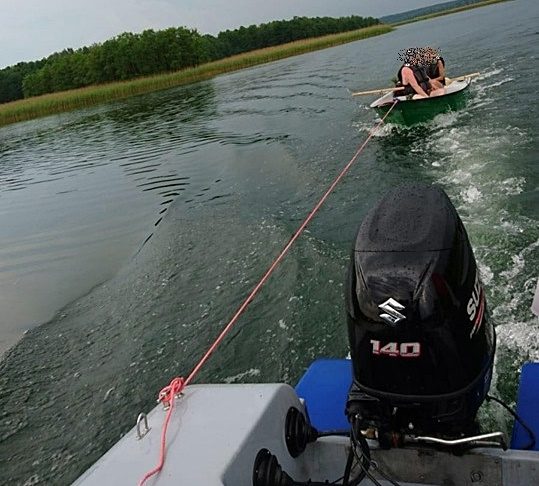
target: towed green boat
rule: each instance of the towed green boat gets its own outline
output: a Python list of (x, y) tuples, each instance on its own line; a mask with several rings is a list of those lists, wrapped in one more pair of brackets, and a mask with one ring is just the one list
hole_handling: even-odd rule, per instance
[(386, 120), (398, 124), (410, 125), (427, 121), (439, 114), (462, 109), (466, 103), (465, 93), (471, 82), (471, 78), (467, 78), (461, 81), (454, 81), (445, 87), (446, 93), (440, 96), (416, 99), (411, 99), (405, 96), (398, 96), (392, 91), (379, 98), (369, 106), (373, 108), (382, 116), (386, 114), (396, 101), (397, 103), (392, 109)]

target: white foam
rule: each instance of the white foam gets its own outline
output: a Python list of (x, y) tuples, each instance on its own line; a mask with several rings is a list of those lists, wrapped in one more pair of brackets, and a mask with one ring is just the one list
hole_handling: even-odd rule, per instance
[(457, 122), (459, 118), (460, 112), (448, 112), (446, 113), (442, 113), (435, 116), (433, 122), (435, 126), (440, 128), (449, 127), (453, 125)]
[[(376, 117), (376, 120), (362, 121), (356, 121), (351, 125), (359, 132), (365, 132), (368, 136), (372, 134), (373, 138), (378, 138), (390, 136), (393, 136), (394, 129), (400, 130), (403, 128), (402, 125), (396, 124), (389, 121), (385, 122), (378, 126), (378, 124), (382, 121), (380, 117)], [(369, 107), (368, 109), (372, 111)]]
[[(371, 125), (367, 131), (370, 133), (372, 129), (373, 138), (374, 137), (384, 137), (392, 135), (392, 132), (395, 127), (399, 126), (391, 123), (384, 123), (377, 129), (375, 131)], [(377, 123), (380, 121), (378, 118)]]
[(491, 84), (483, 85), (482, 88), (486, 90), (492, 88), (498, 87), (503, 85), (504, 84), (512, 82), (514, 79), (510, 77), (508, 77), (496, 82)]
[[(531, 314), (530, 307), (533, 295), (536, 276), (526, 278), (530, 267), (529, 260), (531, 256), (533, 262), (533, 256), (539, 247), (539, 239), (533, 242), (524, 248), (518, 253), (511, 256), (511, 265), (504, 270), (500, 272), (496, 279), (496, 290), (499, 295), (501, 303), (494, 308), (492, 314), (495, 319), (502, 323), (512, 326), (511, 322), (521, 320), (517, 316)], [(534, 334), (534, 340), (539, 342), (537, 338), (537, 334)]]
[(539, 341), (537, 337), (539, 334), (539, 318), (534, 319), (526, 322), (513, 322), (509, 324), (497, 326), (496, 330), (499, 343), (504, 345), (511, 349), (516, 349), (522, 352), (532, 361), (539, 361)]
[(514, 177), (503, 180), (500, 187), (505, 195), (514, 195), (519, 194), (523, 191), (523, 187), (526, 181), (525, 177)]
[(245, 378), (248, 377), (252, 377), (260, 375), (261, 372), (260, 369), (254, 368), (252, 368), (245, 371), (229, 377), (225, 378), (223, 381), (228, 384), (240, 382)]
[(489, 286), (493, 281), (494, 274), (490, 267), (482, 262), (478, 262), (479, 271), (481, 278), (482, 282), (485, 286)]
[(482, 196), (481, 191), (474, 186), (471, 186), (466, 189), (462, 195), (464, 201), (468, 203), (472, 203), (478, 201), (481, 197)]
[(513, 267), (510, 268), (505, 271), (501, 272), (500, 275), (510, 280), (512, 279), (522, 271), (525, 265), (525, 256), (533, 250), (539, 246), (539, 239), (522, 250), (517, 254), (512, 256)]
[(482, 73), (478, 79), (487, 79), (493, 76), (495, 76), (503, 72), (503, 70), (502, 68), (498, 68), (496, 69), (492, 69), (494, 70), (488, 72)]

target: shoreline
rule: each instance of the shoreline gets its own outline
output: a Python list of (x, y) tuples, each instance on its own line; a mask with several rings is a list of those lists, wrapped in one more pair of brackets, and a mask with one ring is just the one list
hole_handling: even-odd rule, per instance
[(90, 86), (74, 90), (52, 93), (11, 102), (0, 105), (0, 127), (11, 124), (97, 105), (108, 102), (211, 79), (216, 76), (310, 52), (380, 35), (393, 31), (394, 27), (385, 23), (352, 31), (297, 41), (244, 53), (179, 71), (101, 85)]
[(211, 79), (219, 75), (315, 51), (388, 33), (403, 25), (503, 2), (510, 0), (485, 0), (477, 3), (430, 14), (391, 24), (381, 24), (357, 30), (302, 40), (248, 52), (197, 66), (169, 73), (164, 73), (130, 80), (91, 86), (77, 89), (47, 94), (6, 103), (0, 105), (0, 127), (20, 122), (94, 106), (104, 103)]
[(474, 9), (477, 8), (503, 2), (511, 1), (513, 0), (485, 0), (477, 3), (454, 8), (447, 10), (424, 15), (411, 19), (393, 23), (391, 24), (393, 27), (397, 27), (411, 23), (432, 19), (438, 17), (452, 14)]

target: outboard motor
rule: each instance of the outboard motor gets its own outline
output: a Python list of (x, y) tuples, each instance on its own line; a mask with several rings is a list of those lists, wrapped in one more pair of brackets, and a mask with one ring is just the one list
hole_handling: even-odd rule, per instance
[(366, 216), (358, 231), (347, 278), (346, 298), (348, 330), (353, 370), (353, 380), (347, 403), (347, 414), (361, 429), (376, 428), (382, 448), (397, 444), (395, 438), (405, 434), (456, 437), (476, 432), (475, 416), (490, 387), (495, 347), (495, 331), (488, 319), (485, 299), (475, 259), (465, 230), (456, 210), (443, 190), (437, 187), (417, 184), (405, 184), (388, 193)]

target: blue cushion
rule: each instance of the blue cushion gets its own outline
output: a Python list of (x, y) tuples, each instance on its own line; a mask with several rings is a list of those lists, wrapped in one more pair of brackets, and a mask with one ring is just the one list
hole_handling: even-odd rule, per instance
[[(534, 363), (526, 363), (522, 368), (519, 387), (516, 412), (528, 427), (534, 432), (536, 439), (535, 447), (531, 450), (539, 451), (539, 362)], [(517, 420), (514, 423), (511, 445), (511, 449), (523, 449), (530, 441), (530, 437), (527, 431), (522, 427)]]
[(345, 407), (349, 390), (352, 380), (352, 368), (350, 359), (318, 359), (311, 364), (295, 388), (297, 395), (305, 400), (308, 414), (312, 425), (320, 432), (349, 431), (350, 425), (345, 415)]

